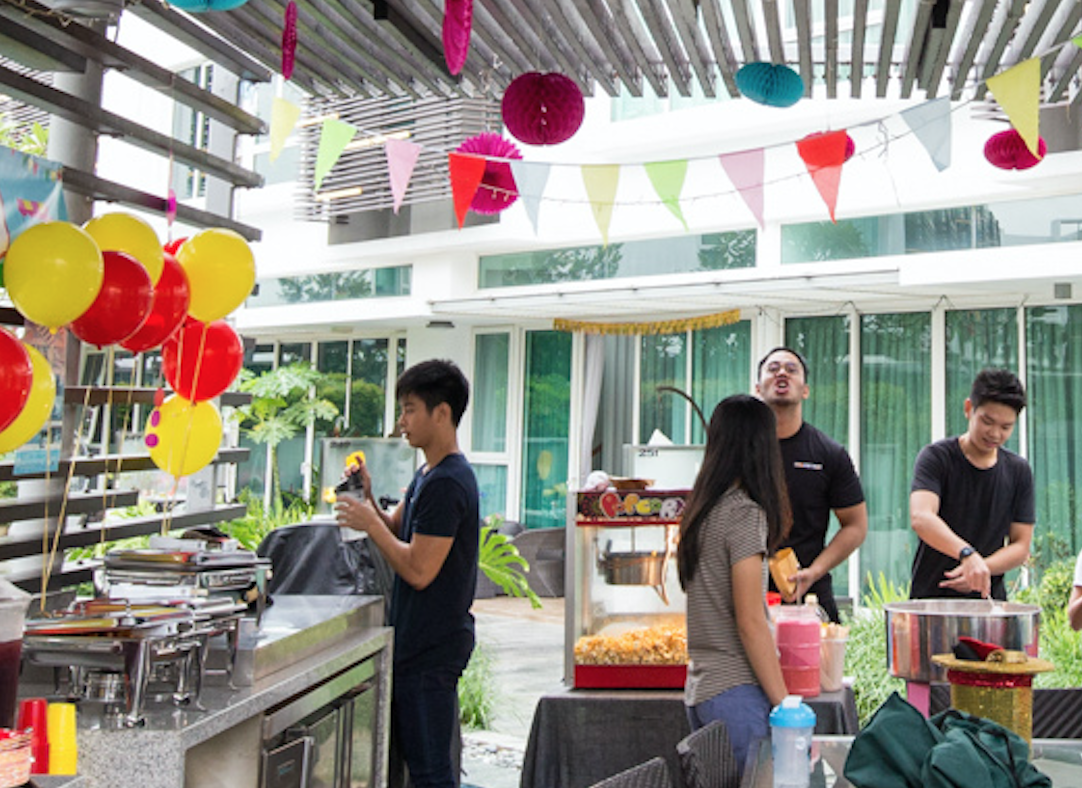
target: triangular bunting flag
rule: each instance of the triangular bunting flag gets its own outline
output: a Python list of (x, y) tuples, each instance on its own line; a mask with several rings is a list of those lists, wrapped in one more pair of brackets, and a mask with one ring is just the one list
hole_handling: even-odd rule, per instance
[(485, 158), (480, 156), (450, 152), (448, 156), (450, 178), (453, 196), (454, 208), (459, 228), (462, 228), (470, 206), (484, 175), (487, 162)]
[(805, 137), (797, 142), (798, 152), (805, 164), (820, 194), (827, 206), (832, 222), (836, 222), (835, 212), (842, 167), (845, 160), (845, 155), (848, 138), (846, 131), (842, 130)]
[(645, 163), (644, 167), (656, 192), (666, 206), (681, 223), (687, 232), (688, 227), (680, 205), (679, 200), (684, 184), (687, 171), (688, 163), (685, 159), (662, 162)]
[(951, 165), (951, 111), (949, 97), (944, 96), (902, 111), (901, 116), (927, 151), (938, 171), (942, 172)]
[(1079, 34), (1071, 39), (1071, 42), (1077, 47), (1082, 48), (1082, 34)]
[(341, 156), (346, 146), (353, 138), (357, 131), (356, 127), (348, 123), (334, 119), (323, 121), (315, 165), (314, 186), (316, 190), (320, 189), (323, 179), (331, 170)]
[(987, 86), (1006, 113), (1012, 125), (1025, 142), (1029, 150), (1034, 156), (1039, 158), (1039, 104), (1040, 82), (1040, 58), (1034, 57), (1016, 65), (1004, 72), (986, 80)]
[(756, 149), (719, 155), (719, 159), (727, 175), (753, 214), (760, 227), (765, 227), (764, 218), (764, 149)]
[(551, 171), (551, 165), (547, 163), (528, 163), (519, 159), (511, 159), (510, 164), (520, 200), (521, 200), (531, 222), (535, 235), (537, 234), (540, 203)]
[(270, 148), (269, 157), (271, 162), (275, 161), (281, 153), (288, 138), (292, 132), (301, 114), (301, 108), (287, 100), (275, 97), (272, 104), (271, 120), (269, 133), (270, 139)]
[(391, 138), (387, 140), (384, 147), (387, 160), (390, 184), (393, 201), (393, 210), (396, 215), (402, 203), (417, 160), (423, 148), (421, 145), (404, 140)]
[(603, 239), (603, 246), (607, 247), (609, 226), (611, 221), (620, 172), (620, 165), (583, 165), (581, 169), (583, 179), (594, 217)]

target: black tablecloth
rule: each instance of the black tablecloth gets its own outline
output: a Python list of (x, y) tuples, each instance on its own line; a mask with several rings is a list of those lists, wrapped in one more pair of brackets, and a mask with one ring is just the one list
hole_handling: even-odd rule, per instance
[[(678, 773), (675, 747), (690, 732), (681, 690), (593, 690), (571, 689), (541, 697), (535, 712), (524, 759), (520, 788), (586, 788), (605, 778), (657, 756), (666, 758), (674, 774)], [(859, 728), (853, 689), (847, 685), (841, 692), (823, 694), (807, 701), (817, 715), (816, 734), (855, 734)]]

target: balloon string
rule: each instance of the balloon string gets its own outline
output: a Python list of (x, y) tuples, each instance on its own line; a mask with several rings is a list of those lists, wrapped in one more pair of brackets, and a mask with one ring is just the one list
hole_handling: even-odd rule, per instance
[[(188, 415), (188, 424), (184, 431), (176, 466), (179, 469), (183, 469), (189, 447), (190, 439), (195, 416), (195, 410), (198, 404), (194, 399), (197, 389), (209, 327), (209, 323), (204, 323), (200, 338), (192, 380), (190, 392), (191, 398), (187, 409)], [(185, 333), (182, 329), (178, 337), (177, 361), (178, 371), (178, 382), (183, 381), (184, 359), (183, 345)], [(169, 512), (163, 520), (163, 536), (166, 531), (166, 523), (170, 521), (175, 497), (178, 492), (180, 476), (175, 474), (174, 483), (169, 496)]]
[[(64, 523), (72, 479), (74, 474), (76, 449), (81, 443), (77, 435), (74, 441), (72, 454), (69, 458), (67, 475), (59, 513), (57, 519), (57, 527), (55, 531), (52, 546), (49, 552), (46, 565), (43, 569), (42, 585), (43, 591), (43, 603), (58, 549), (60, 536), (64, 529)], [(47, 430), (46, 441), (46, 481), (49, 477), (48, 469), (50, 465), (49, 460), (51, 452), (51, 430)], [(84, 394), (83, 413), (89, 406), (90, 393), (92, 387), (88, 385)], [(45, 526), (43, 530), (47, 532), (48, 528), (48, 492), (45, 503)]]
[[(135, 377), (133, 374), (123, 402), (129, 409), (121, 423), (118, 448), (116, 452), (116, 468), (112, 475), (113, 480), (119, 479), (122, 472), (122, 467), (124, 456), (124, 446), (128, 433), (128, 419), (133, 417), (132, 408), (135, 389)], [(108, 469), (108, 454), (106, 454), (105, 463), (103, 469), (102, 500), (103, 512), (108, 508), (107, 504), (108, 484), (110, 477)], [(99, 544), (104, 545), (106, 541), (106, 530), (104, 516), (102, 526), (99, 532)], [(113, 392), (109, 391), (107, 404), (111, 407), (113, 403)], [(136, 358), (137, 363), (141, 358), (141, 352)]]

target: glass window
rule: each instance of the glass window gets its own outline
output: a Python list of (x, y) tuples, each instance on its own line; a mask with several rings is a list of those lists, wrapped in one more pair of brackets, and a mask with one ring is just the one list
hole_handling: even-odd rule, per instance
[(474, 401), (472, 419), (472, 451), (503, 452), (507, 450), (507, 425), (509, 376), (508, 371), (510, 337), (508, 333), (477, 335), (475, 343)]
[(505, 515), (507, 511), (507, 469), (505, 465), (482, 464), (474, 463), (473, 465), (478, 481), (480, 496), (480, 513), (482, 518), (495, 514)]
[(385, 417), (388, 355), (388, 339), (366, 339), (352, 341), (352, 367), (350, 389), (348, 435), (383, 437), (386, 433)]
[(686, 428), (688, 406), (686, 400), (678, 394), (665, 391), (664, 387), (670, 387), (689, 395), (686, 378), (688, 333), (662, 335), (646, 335), (641, 338), (640, 387), (640, 443), (647, 443), (656, 429), (676, 444), (688, 443)]
[(334, 437), (343, 434), (347, 418), (347, 392), (349, 380), (349, 343), (345, 341), (319, 343), (317, 350), (317, 370), (327, 377), (316, 387), (316, 398), (330, 401), (338, 410), (338, 415), (330, 420), (316, 420), (315, 425), (315, 438)]
[(1058, 534), (1066, 544), (1061, 546), (1063, 555), (1075, 556), (1082, 546), (1082, 535), (1077, 490), (1082, 489), (1082, 446), (1077, 427), (1078, 414), (1082, 412), (1082, 380), (1077, 372), (1082, 368), (1082, 305), (1031, 308), (1026, 310), (1026, 338), (1028, 401), (1026, 413), (1035, 414), (1028, 421), (1028, 456), (1033, 467), (1039, 532)]
[(274, 368), (275, 348), (273, 344), (245, 345), (243, 367), (257, 376)]
[(889, 580), (901, 584), (908, 584), (916, 542), (909, 523), (908, 503), (913, 461), (931, 436), (930, 373), (931, 322), (929, 313), (865, 315), (861, 319), (861, 474), (868, 504), (869, 534), (861, 549), (862, 583), (883, 573)]
[(528, 333), (526, 337), (525, 389), (525, 429), (522, 460), (522, 505), (524, 524), (528, 527), (563, 526), (566, 522), (566, 515), (570, 414), (570, 385), (572, 334), (563, 332), (539, 331)]
[[(806, 381), (810, 390), (810, 397), (803, 403), (802, 413), (805, 421), (844, 445), (849, 446), (849, 344), (850, 320), (847, 315), (787, 319), (785, 323), (785, 344), (803, 355), (808, 366)], [(831, 571), (836, 596), (850, 595), (848, 571), (849, 558)], [(831, 515), (827, 538), (828, 543), (838, 528), (837, 518)], [(869, 497), (865, 486), (865, 497)]]
[[(704, 420), (708, 423), (717, 404), (728, 395), (749, 392), (750, 348), (751, 321), (742, 321), (732, 325), (718, 327), (692, 332), (692, 377), (691, 396), (702, 412)], [(705, 430), (698, 417), (693, 417), (691, 433), (693, 444), (704, 444), (706, 439)], [(681, 413), (687, 409), (681, 406)]]
[(286, 366), (296, 363), (300, 363), (311, 364), (311, 344), (306, 342), (304, 343), (284, 343), (280, 345), (279, 352), (279, 366)]
[[(946, 426), (948, 435), (959, 435), (969, 429), (964, 412), (964, 403), (970, 394), (972, 383), (978, 372), (987, 367), (1007, 368), (1018, 375), (1018, 330), (1016, 309), (1011, 308), (1000, 309), (948, 311), (945, 316), (946, 340), (945, 366), (946, 376)], [(1019, 445), (1019, 434), (1016, 428), (1006, 446), (1017, 453)]]
[(697, 236), (682, 236), (601, 246), (548, 250), (499, 255), (481, 256), (479, 264), (479, 287), (486, 288), (546, 284), (571, 281), (581, 281), (755, 267), (756, 231), (750, 229)]
[(810, 396), (804, 403), (802, 411), (805, 420), (845, 446), (849, 446), (849, 344), (850, 318), (843, 316), (792, 318), (785, 321), (786, 345), (800, 352), (808, 364), (807, 382), (810, 389)]
[(246, 301), (247, 307), (259, 307), (379, 297), (406, 296), (410, 294), (411, 280), (411, 266), (334, 272), (302, 276), (259, 280), (254, 292)]

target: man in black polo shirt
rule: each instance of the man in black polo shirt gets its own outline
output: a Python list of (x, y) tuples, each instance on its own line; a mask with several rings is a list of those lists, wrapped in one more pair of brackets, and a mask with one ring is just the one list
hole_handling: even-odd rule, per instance
[(1023, 384), (1012, 372), (1002, 369), (986, 369), (978, 373), (964, 407), (969, 429), (964, 434), (935, 442), (922, 449), (915, 464), (910, 501), (911, 525), (921, 540), (912, 567), (911, 598), (958, 597), (1007, 599), (1003, 575), (1028, 560), (1035, 519), (1034, 481), (1028, 461), (1004, 447), (1026, 402)]
[[(795, 577), (796, 591), (791, 602), (813, 592), (833, 622), (839, 620), (830, 572), (862, 544), (868, 529), (867, 510), (861, 485), (851, 459), (843, 446), (803, 420), (802, 403), (811, 394), (807, 381), (807, 365), (799, 353), (787, 347), (778, 347), (767, 353), (759, 363), (756, 392), (775, 414), (793, 517), (793, 525), (785, 545), (793, 548), (802, 566)], [(831, 510), (841, 526), (828, 545), (826, 538)]]

